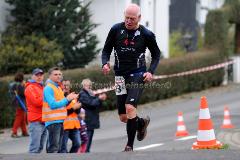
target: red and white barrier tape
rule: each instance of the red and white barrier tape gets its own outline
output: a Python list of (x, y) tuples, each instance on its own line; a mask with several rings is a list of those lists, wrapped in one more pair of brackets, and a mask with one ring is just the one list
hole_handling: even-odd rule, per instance
[(201, 68), (192, 70), (191, 71), (187, 71), (173, 74), (168, 75), (164, 75), (154, 76), (153, 79), (155, 79), (155, 80), (168, 78), (177, 77), (189, 75), (199, 73), (206, 72), (214, 70), (221, 68), (225, 68), (224, 67), (234, 63), (234, 61), (229, 61), (227, 62), (221, 63), (214, 65)]
[[(189, 75), (205, 72), (206, 72), (222, 68), (224, 68), (224, 67), (234, 63), (234, 61), (230, 61), (222, 63), (221, 63), (214, 65), (201, 68), (188, 71), (172, 74), (166, 75), (162, 75), (156, 76), (158, 75), (153, 76), (153, 79), (156, 80), (162, 79), (175, 77), (179, 77)], [(115, 86), (112, 86), (112, 87), (100, 89), (94, 91), (94, 94), (98, 94), (108, 92), (114, 90), (115, 90)]]

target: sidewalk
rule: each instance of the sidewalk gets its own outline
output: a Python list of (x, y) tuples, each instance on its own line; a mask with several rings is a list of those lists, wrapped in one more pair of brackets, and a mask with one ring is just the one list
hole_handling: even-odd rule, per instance
[[(25, 137), (13, 138), (11, 136), (11, 128), (9, 128), (7, 129), (0, 130), (4, 132), (5, 133), (0, 134), (0, 154), (13, 154), (27, 153), (28, 151), (29, 141), (29, 137)], [(18, 134), (19, 135), (21, 135), (20, 131)], [(12, 151), (13, 150), (15, 151)]]
[(10, 128), (8, 129), (1, 129), (1, 132), (4, 132), (0, 134), (0, 144), (4, 142), (13, 140), (13, 138), (11, 136), (11, 129)]
[(2, 142), (3, 143), (9, 141), (13, 141), (17, 139), (27, 138), (29, 137), (24, 137), (20, 136), (21, 134), (20, 128), (19, 130), (18, 128), (18, 133), (19, 137), (17, 138), (13, 138), (11, 137), (12, 129), (10, 128), (6, 128), (8, 129), (1, 129), (0, 136), (0, 146)]

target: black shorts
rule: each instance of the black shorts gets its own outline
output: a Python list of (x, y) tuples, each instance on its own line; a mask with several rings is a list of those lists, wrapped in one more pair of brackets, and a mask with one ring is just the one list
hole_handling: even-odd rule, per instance
[(136, 107), (142, 93), (144, 87), (144, 83), (143, 78), (144, 80), (143, 74), (145, 73), (141, 72), (139, 73), (132, 74), (128, 76), (122, 76), (124, 77), (127, 91), (127, 94), (119, 95), (117, 95), (117, 102), (118, 114), (126, 114), (126, 111), (125, 104), (130, 104)]

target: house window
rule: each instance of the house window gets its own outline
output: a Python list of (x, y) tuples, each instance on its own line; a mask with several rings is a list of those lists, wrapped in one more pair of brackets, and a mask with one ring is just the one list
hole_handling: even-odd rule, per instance
[(140, 7), (140, 0), (132, 0), (132, 3), (138, 4)]

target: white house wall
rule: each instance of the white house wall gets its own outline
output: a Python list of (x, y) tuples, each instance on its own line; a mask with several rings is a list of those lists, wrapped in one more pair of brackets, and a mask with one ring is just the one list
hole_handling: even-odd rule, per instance
[(141, 23), (149, 29), (155, 33), (156, 39), (160, 49), (161, 50), (164, 57), (167, 58), (169, 57), (169, 9), (170, 1), (168, 0), (141, 0), (141, 8), (142, 16)]
[(170, 0), (154, 0), (155, 6), (154, 4), (155, 8), (154, 23), (153, 30), (156, 36), (157, 41), (160, 49), (161, 50), (164, 57), (167, 58), (169, 57), (169, 10)]
[(144, 26), (153, 31), (154, 27), (154, 4), (153, 0), (141, 0), (141, 14), (142, 12), (141, 22)]
[(100, 42), (98, 46), (98, 47), (102, 48), (104, 44), (105, 40), (110, 29), (114, 24), (123, 21), (123, 12), (125, 7), (127, 3), (125, 0), (93, 0), (91, 5), (90, 6), (90, 10), (93, 16), (92, 17), (92, 21), (95, 23), (99, 24), (99, 25), (95, 30), (94, 32), (96, 33)]

